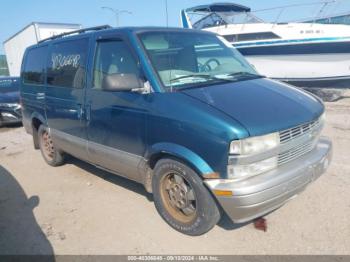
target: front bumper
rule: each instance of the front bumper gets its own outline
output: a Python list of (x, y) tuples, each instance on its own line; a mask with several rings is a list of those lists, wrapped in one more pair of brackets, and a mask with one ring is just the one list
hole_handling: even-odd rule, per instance
[(21, 123), (22, 121), (21, 109), (20, 106), (19, 107), (13, 108), (0, 108), (0, 126), (10, 124), (14, 124)]
[(243, 223), (262, 216), (280, 207), (286, 202), (304, 190), (307, 185), (314, 181), (324, 173), (330, 164), (332, 156), (332, 145), (331, 141), (325, 138), (321, 138), (314, 150), (293, 161), (281, 166), (276, 169), (266, 173), (240, 181), (224, 180), (206, 180), (205, 184), (212, 190), (232, 191), (233, 195), (228, 197), (224, 195), (216, 198), (228, 216), (236, 223)]

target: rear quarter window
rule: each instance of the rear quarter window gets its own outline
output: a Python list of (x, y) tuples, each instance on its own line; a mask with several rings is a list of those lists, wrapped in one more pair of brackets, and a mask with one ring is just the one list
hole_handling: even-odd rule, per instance
[(53, 86), (65, 87), (70, 88), (83, 88), (85, 81), (86, 69), (86, 65), (88, 49), (88, 39), (79, 39), (77, 40), (72, 40), (64, 42), (57, 43), (52, 45), (48, 58), (47, 73), (47, 84)]
[(45, 68), (48, 49), (48, 48), (49, 47), (45, 46), (44, 47), (40, 47), (32, 49), (30, 49), (27, 53), (25, 60), (24, 68), (22, 73), (23, 81), (26, 84), (31, 84), (42, 85), (44, 84), (45, 76)]

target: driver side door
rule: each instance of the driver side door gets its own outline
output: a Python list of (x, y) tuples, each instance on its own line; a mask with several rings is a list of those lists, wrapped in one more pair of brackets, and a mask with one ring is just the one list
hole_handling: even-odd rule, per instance
[(141, 74), (138, 61), (136, 57), (132, 52), (126, 39), (122, 37), (113, 36), (113, 38), (103, 37), (96, 40), (95, 47), (95, 54), (93, 63), (91, 84), (87, 91), (87, 122), (88, 152), (90, 161), (98, 166), (136, 181), (140, 181), (140, 175), (138, 171), (138, 167), (143, 160), (146, 146), (146, 125), (147, 103), (147, 94), (129, 91), (111, 91), (104, 88), (106, 76), (113, 74), (135, 74), (139, 79)]

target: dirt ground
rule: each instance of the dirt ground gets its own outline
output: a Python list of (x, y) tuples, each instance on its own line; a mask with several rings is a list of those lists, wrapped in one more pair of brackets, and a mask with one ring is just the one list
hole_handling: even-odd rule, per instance
[(226, 217), (210, 232), (200, 237), (189, 237), (176, 232), (165, 223), (157, 213), (152, 200), (152, 196), (146, 193), (142, 186), (135, 183), (97, 169), (90, 165), (71, 158), (66, 165), (54, 169), (45, 164), (39, 151), (33, 149), (31, 137), (20, 127), (0, 129), (0, 254), (179, 254), (343, 254), (350, 254), (350, 94), (345, 98), (333, 103), (327, 103), (327, 124), (323, 134), (332, 138), (334, 145), (334, 159), (329, 171), (299, 196), (278, 210), (267, 216), (268, 229), (266, 233), (255, 230), (252, 224), (234, 225)]

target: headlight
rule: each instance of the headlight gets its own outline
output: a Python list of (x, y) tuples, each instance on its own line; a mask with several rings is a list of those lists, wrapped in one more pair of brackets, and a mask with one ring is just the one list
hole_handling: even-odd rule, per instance
[(265, 160), (247, 165), (229, 165), (228, 168), (228, 178), (231, 179), (239, 179), (257, 175), (271, 170), (277, 167), (278, 163), (278, 157), (274, 157)]
[(257, 137), (253, 137), (241, 140), (232, 141), (230, 147), (230, 154), (241, 155), (251, 155), (263, 152), (274, 148), (278, 146), (280, 142), (280, 138), (278, 132), (267, 135)]
[(0, 103), (0, 107), (5, 108), (15, 108), (19, 106), (19, 104), (17, 103)]

